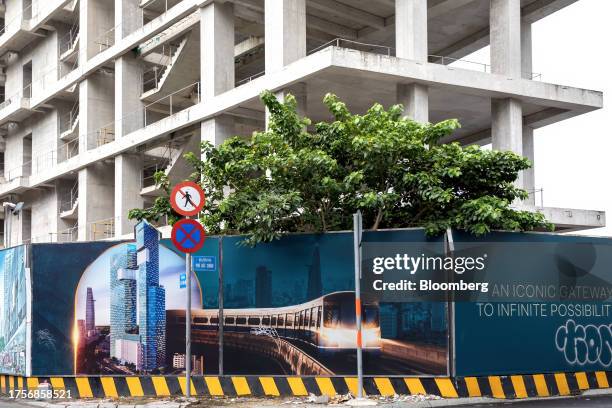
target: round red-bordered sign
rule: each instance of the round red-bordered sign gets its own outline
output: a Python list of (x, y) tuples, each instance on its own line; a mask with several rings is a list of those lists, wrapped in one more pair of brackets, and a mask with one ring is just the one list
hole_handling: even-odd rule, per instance
[(201, 249), (206, 239), (206, 234), (204, 229), (198, 221), (190, 219), (182, 219), (175, 223), (172, 228), (171, 237), (172, 242), (179, 251), (187, 253), (194, 253)]
[(186, 181), (178, 184), (174, 187), (170, 195), (170, 203), (172, 208), (178, 213), (184, 216), (193, 216), (199, 213), (202, 209), (205, 203), (205, 195), (202, 189), (197, 183), (190, 181)]

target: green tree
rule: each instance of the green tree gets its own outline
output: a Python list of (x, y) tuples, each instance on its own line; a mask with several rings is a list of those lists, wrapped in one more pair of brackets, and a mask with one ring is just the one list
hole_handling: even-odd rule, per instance
[[(245, 244), (270, 241), (290, 232), (322, 232), (352, 228), (352, 214), (358, 209), (363, 212), (365, 225), (372, 229), (406, 227), (424, 227), (429, 235), (441, 234), (448, 226), (480, 235), (493, 230), (523, 231), (538, 228), (552, 228), (541, 214), (510, 208), (512, 202), (527, 198), (527, 193), (513, 184), (519, 172), (530, 167), (528, 160), (511, 152), (484, 150), (477, 146), (462, 147), (458, 143), (442, 144), (441, 140), (459, 127), (458, 121), (453, 119), (434, 124), (421, 124), (402, 116), (403, 106), (395, 105), (387, 109), (377, 103), (363, 115), (352, 114), (344, 103), (330, 93), (323, 100), (335, 120), (311, 125), (311, 120), (297, 116), (295, 98), (289, 95), (283, 104), (270, 92), (263, 92), (261, 98), (270, 113), (269, 130), (255, 133), (249, 140), (235, 136), (217, 147), (202, 143), (202, 157), (189, 152), (185, 157), (195, 169), (190, 179), (200, 182), (207, 196), (207, 203), (200, 220), (210, 234), (246, 234)], [(129, 218), (156, 220), (167, 215), (172, 223), (178, 218), (170, 209), (167, 196), (158, 198), (152, 208), (130, 210)], [(168, 191), (168, 180), (163, 173), (157, 173), (156, 181)]]

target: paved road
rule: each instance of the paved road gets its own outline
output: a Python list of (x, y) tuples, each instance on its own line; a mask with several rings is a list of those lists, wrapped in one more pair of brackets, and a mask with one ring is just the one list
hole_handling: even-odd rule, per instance
[(477, 407), (504, 407), (509, 406), (517, 408), (538, 408), (577, 407), (600, 408), (608, 408), (612, 407), (612, 395), (603, 395), (599, 396), (583, 396), (570, 398), (556, 399), (547, 399), (523, 401), (492, 403), (488, 403), (468, 405), (466, 406)]
[[(458, 407), (478, 407), (483, 408), (488, 407), (495, 408), (499, 407), (528, 408), (608, 408), (612, 407), (612, 395), (601, 395), (597, 396), (584, 396), (560, 399), (556, 398), (536, 400), (520, 401), (502, 401), (490, 403), (485, 403), (461, 405), (454, 405)], [(229, 401), (225, 403), (219, 401), (209, 404), (205, 400), (196, 405), (197, 408), (228, 406), (247, 408), (263, 407), (268, 408), (287, 408), (287, 402), (279, 404), (273, 400), (267, 399), (261, 400), (255, 399), (251, 399), (243, 402), (233, 403)], [(18, 401), (14, 401), (3, 398), (0, 401), (0, 408), (32, 408), (33, 405)], [(397, 403), (379, 404), (378, 408), (407, 408), (422, 407), (422, 405), (409, 402), (401, 403)], [(318, 408), (328, 406), (323, 404), (315, 404), (306, 403), (291, 405), (297, 408)], [(433, 401), (434, 406), (442, 406), (435, 404), (443, 401)]]

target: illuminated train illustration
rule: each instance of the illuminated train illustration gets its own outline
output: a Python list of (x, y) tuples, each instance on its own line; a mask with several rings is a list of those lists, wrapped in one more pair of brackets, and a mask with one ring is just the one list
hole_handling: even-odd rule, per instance
[[(302, 304), (284, 307), (270, 308), (224, 309), (224, 332), (230, 333), (235, 332), (254, 333), (259, 331), (275, 337), (307, 343), (323, 351), (327, 349), (352, 349), (356, 348), (355, 293), (350, 291), (332, 293)], [(379, 321), (379, 306), (377, 301), (369, 298), (362, 298), (362, 345), (364, 349), (380, 350), (381, 340)], [(217, 309), (209, 310), (192, 310), (192, 329), (217, 331), (219, 322)], [(176, 311), (169, 317), (169, 325), (185, 323), (184, 312)]]

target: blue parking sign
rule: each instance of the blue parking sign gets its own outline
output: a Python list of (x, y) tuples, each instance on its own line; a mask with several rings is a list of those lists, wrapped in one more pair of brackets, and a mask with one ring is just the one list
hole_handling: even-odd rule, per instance
[(186, 288), (186, 273), (182, 273), (180, 274), (179, 283), (179, 288), (181, 289)]
[(217, 262), (215, 256), (193, 256), (192, 258), (193, 266), (193, 270), (197, 272), (213, 272), (217, 270)]

